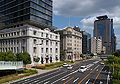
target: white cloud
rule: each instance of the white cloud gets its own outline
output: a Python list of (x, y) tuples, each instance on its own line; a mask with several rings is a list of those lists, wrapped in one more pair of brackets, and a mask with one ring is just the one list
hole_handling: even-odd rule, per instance
[(119, 3), (120, 5), (120, 0), (108, 0), (110, 1), (106, 0), (53, 0), (54, 4), (53, 2), (54, 6), (54, 14), (64, 16), (69, 16), (67, 15), (72, 16), (86, 16), (84, 17), (98, 14), (104, 13), (108, 12), (106, 13), (112, 13), (114, 15), (120, 16), (119, 11), (120, 13), (120, 7)]
[(116, 35), (117, 39), (116, 38), (117, 45), (117, 49), (120, 49), (120, 35)]

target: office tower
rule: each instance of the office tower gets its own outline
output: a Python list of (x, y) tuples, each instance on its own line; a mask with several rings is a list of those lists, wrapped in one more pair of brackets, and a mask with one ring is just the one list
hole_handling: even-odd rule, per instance
[(91, 52), (91, 34), (89, 32), (85, 31), (81, 31), (82, 33), (82, 38), (83, 36), (82, 41), (82, 53), (85, 54), (90, 54)]
[(102, 45), (106, 47), (106, 52), (110, 54), (116, 50), (115, 47), (116, 49), (116, 38), (114, 33), (113, 24), (113, 19), (109, 19), (107, 15), (103, 16), (101, 16), (97, 17), (97, 20), (95, 20), (94, 25), (94, 37), (98, 37), (96, 38), (101, 37), (102, 37)]
[(82, 54), (82, 33), (78, 32), (79, 31), (73, 30), (75, 29), (71, 27), (68, 27), (64, 28), (65, 29), (55, 31), (55, 32), (60, 34), (60, 51), (62, 54), (63, 52), (65, 57), (63, 57), (65, 58), (61, 57), (61, 60), (73, 60), (73, 61), (81, 59), (80, 55)]
[(21, 26), (25, 24), (28, 24), (33, 25), (37, 27), (51, 27), (52, 25), (52, 0), (0, 0), (0, 19), (1, 17), (0, 22), (0, 28), (5, 28), (16, 27)]

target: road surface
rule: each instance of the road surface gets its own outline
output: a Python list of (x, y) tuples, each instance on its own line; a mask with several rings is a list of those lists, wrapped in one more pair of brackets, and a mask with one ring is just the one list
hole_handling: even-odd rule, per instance
[[(15, 82), (11, 83), (12, 84), (111, 84), (110, 80), (110, 76), (109, 67), (107, 67), (107, 66), (100, 63), (99, 60), (100, 59), (92, 59), (94, 60), (83, 61), (85, 62), (80, 62), (78, 63), (73, 65), (73, 69), (71, 70), (67, 70), (66, 68), (62, 68), (55, 70), (42, 74), (32, 77), (25, 79)], [(88, 65), (91, 64), (93, 65), (87, 69), (89, 70), (86, 70), (86, 71), (82, 73), (83, 72), (78, 72), (78, 68), (79, 69), (81, 65)]]

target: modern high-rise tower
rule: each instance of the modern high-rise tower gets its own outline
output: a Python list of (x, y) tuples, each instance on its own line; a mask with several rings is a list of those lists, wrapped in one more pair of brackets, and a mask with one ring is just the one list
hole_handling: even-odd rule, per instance
[(16, 27), (20, 26), (24, 24), (28, 24), (38, 27), (48, 27), (52, 26), (52, 0), (0, 0), (0, 28), (5, 28)]
[(108, 52), (110, 54), (116, 50), (116, 38), (114, 33), (113, 24), (113, 19), (109, 19), (107, 15), (103, 16), (100, 16), (96, 18), (99, 20), (95, 20), (94, 25), (94, 37), (98, 37), (96, 38), (101, 37), (102, 37), (102, 45), (106, 47), (106, 52)]

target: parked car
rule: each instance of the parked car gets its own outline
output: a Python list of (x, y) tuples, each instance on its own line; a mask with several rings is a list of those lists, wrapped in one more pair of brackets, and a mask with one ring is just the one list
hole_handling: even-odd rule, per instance
[(85, 66), (81, 66), (78, 71), (81, 72), (85, 72), (87, 69), (87, 67)]
[(67, 67), (68, 71), (69, 70), (73, 68), (73, 66), (69, 65)]
[(67, 67), (69, 65), (67, 63), (63, 63), (63, 67)]

